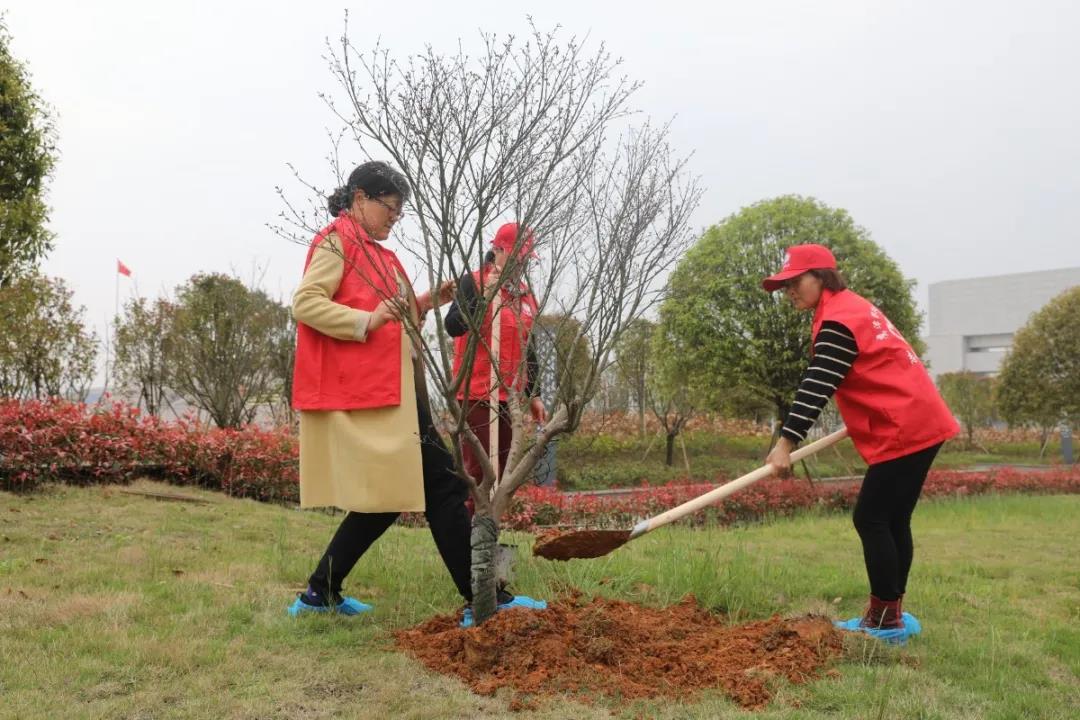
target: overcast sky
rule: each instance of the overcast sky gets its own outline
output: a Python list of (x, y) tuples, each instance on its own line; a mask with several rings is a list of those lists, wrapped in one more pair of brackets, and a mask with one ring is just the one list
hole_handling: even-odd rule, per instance
[[(634, 104), (656, 119), (675, 118), (672, 138), (679, 152), (695, 152), (691, 167), (708, 188), (694, 222), (704, 227), (759, 199), (790, 193), (804, 194), (849, 211), (919, 285), (917, 296), (925, 309), (926, 285), (940, 280), (1080, 265), (1080, 3), (1064, 0), (990, 1), (760, 0), (641, 3), (549, 0), (528, 5), (502, 1), (424, 2), (351, 4), (351, 33), (356, 44), (380, 40), (401, 58), (428, 43), (451, 52), (459, 39), (467, 48), (477, 45), (478, 31), (521, 33), (529, 11), (542, 29), (561, 24), (568, 33), (589, 34), (624, 59), (627, 74), (645, 83)], [(36, 89), (57, 111), (61, 157), (49, 192), (57, 244), (44, 269), (67, 280), (101, 333), (114, 305), (115, 259), (131, 267), (141, 295), (170, 290), (196, 271), (235, 271), (246, 277), (264, 267), (266, 288), (286, 296), (301, 272), (304, 251), (265, 228), (282, 208), (273, 188), (290, 182), (289, 161), (318, 183), (330, 186), (325, 128), (336, 124), (315, 94), (336, 89), (323, 59), (326, 37), (341, 34), (344, 6), (340, 1), (172, 3), (17, 0), (5, 3), (14, 54), (29, 64)], [(123, 277), (122, 301), (136, 285)]]

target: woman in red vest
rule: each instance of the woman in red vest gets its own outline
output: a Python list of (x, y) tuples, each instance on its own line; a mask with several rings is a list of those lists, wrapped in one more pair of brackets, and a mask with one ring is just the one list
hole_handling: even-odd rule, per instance
[(797, 310), (814, 310), (812, 360), (802, 379), (776, 445), (767, 459), (783, 476), (790, 473), (792, 449), (803, 440), (829, 398), (833, 396), (854, 445), (868, 465), (852, 517), (860, 538), (871, 592), (868, 608), (863, 616), (838, 624), (841, 628), (864, 631), (887, 641), (902, 643), (921, 630), (918, 620), (901, 608), (914, 552), (910, 520), (932, 462), (944, 442), (959, 433), (959, 426), (915, 352), (881, 311), (868, 301), (846, 288), (831, 252), (822, 245), (808, 244), (789, 248), (781, 271), (763, 281), (765, 291), (784, 290)]
[[(471, 601), (469, 518), (464, 504), (468, 489), (455, 472), (450, 454), (432, 423), (422, 363), (402, 320), (408, 313), (415, 323), (435, 302), (429, 293), (417, 298), (396, 255), (382, 244), (401, 215), (410, 190), (403, 175), (383, 162), (366, 162), (355, 169), (328, 202), (334, 221), (315, 236), (308, 253), (303, 278), (292, 302), (298, 326), (293, 398), (300, 415), (300, 498), (302, 507), (332, 506), (348, 512), (308, 581), (310, 585), (289, 608), (289, 613), (337, 611), (350, 616), (371, 610), (372, 606), (341, 594), (342, 582), (363, 554), (404, 511), (423, 511), (443, 560), (461, 596)], [(454, 290), (452, 281), (441, 287), (438, 302), (449, 302)]]
[[(521, 278), (527, 260), (536, 257), (533, 234), (516, 223), (506, 223), (498, 229), (484, 265), (479, 271), (463, 275), (458, 281), (457, 297), (447, 313), (445, 323), (448, 333), (455, 338), (454, 376), (458, 377), (466, 358), (470, 329), (478, 332), (479, 336), (469, 378), (464, 381), (457, 394), (457, 399), (467, 406), (468, 423), (484, 448), (489, 453), (490, 402), (495, 393), (491, 369), (492, 314), (497, 304), (499, 309), (500, 325), (498, 356), (499, 366), (495, 376), (499, 401), (499, 472), (501, 477), (509, 453), (511, 438), (511, 424), (507, 403), (514, 393), (530, 398), (530, 413), (537, 425), (546, 422), (546, 411), (537, 389), (538, 364), (531, 337), (538, 309), (537, 303), (528, 285)], [(476, 479), (482, 478), (482, 469), (470, 445), (463, 444), (463, 458), (467, 471)], [(478, 314), (482, 295), (491, 291), (501, 279), (503, 283), (497, 300), (487, 307), (483, 319)], [(503, 269), (510, 265), (509, 279), (503, 277)]]

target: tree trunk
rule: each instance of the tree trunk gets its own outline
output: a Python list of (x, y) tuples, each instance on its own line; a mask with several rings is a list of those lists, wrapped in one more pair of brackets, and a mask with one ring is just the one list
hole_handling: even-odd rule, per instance
[(497, 522), (490, 517), (477, 513), (473, 518), (471, 536), (471, 578), (473, 596), (472, 607), (474, 622), (478, 625), (495, 614), (497, 605), (496, 592), (496, 554), (499, 531)]
[(673, 457), (676, 434), (669, 433), (666, 437), (666, 466), (670, 467), (673, 466)]

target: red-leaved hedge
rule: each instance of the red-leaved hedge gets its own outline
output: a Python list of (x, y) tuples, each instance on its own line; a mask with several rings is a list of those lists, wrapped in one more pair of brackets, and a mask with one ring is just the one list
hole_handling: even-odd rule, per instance
[(138, 413), (138, 409), (118, 402), (91, 406), (58, 400), (48, 401), (0, 400), (0, 489), (28, 490), (45, 481), (80, 484), (129, 481), (136, 477), (156, 477), (170, 482), (218, 489), (235, 496), (267, 500), (297, 501), (298, 497), (297, 439), (287, 430), (268, 430), (253, 426), (232, 430), (205, 427), (191, 418), (168, 422)]
[[(211, 429), (190, 418), (169, 422), (140, 414), (136, 408), (116, 402), (91, 406), (57, 400), (48, 402), (0, 400), (0, 489), (27, 490), (48, 481), (82, 484), (129, 481), (136, 477), (154, 477), (173, 483), (218, 489), (231, 495), (266, 501), (298, 502), (298, 445), (296, 436), (286, 429), (266, 430), (253, 425), (240, 429)], [(502, 527), (525, 530), (554, 525), (625, 528), (712, 489), (713, 484), (673, 484), (645, 487), (614, 495), (566, 494), (552, 488), (527, 487), (517, 492)], [(857, 483), (810, 483), (804, 480), (764, 480), (693, 516), (689, 522), (726, 524), (792, 514), (808, 509), (845, 510), (853, 506), (859, 487)], [(933, 471), (925, 484), (924, 497), (979, 495), (987, 493), (1080, 493), (1080, 467), (1059, 467), (1044, 471), (997, 470), (985, 472)], [(423, 520), (422, 515), (408, 515), (404, 521), (412, 525)]]

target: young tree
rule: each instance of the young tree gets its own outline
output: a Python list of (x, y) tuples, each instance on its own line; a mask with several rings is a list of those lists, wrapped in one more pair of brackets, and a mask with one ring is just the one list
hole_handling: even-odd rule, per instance
[(896, 264), (844, 210), (830, 208), (812, 199), (788, 195), (747, 207), (707, 230), (671, 275), (669, 297), (660, 309), (660, 320), (670, 336), (679, 340), (684, 360), (711, 381), (701, 386), (710, 406), (721, 406), (726, 388), (740, 388), (771, 404), (781, 422), (786, 416), (797, 385), (808, 362), (812, 314), (794, 311), (782, 293), (767, 293), (761, 289), (761, 280), (779, 269), (788, 246), (814, 242), (830, 247), (850, 288), (878, 306), (918, 352), (922, 347), (917, 335), (920, 320), (910, 291), (914, 282), (903, 277)]
[(941, 374), (936, 381), (944, 399), (949, 407), (964, 425), (968, 448), (975, 445), (974, 434), (975, 428), (988, 426), (995, 416), (995, 384), (992, 378), (981, 376), (969, 371), (962, 371)]
[(261, 290), (247, 288), (240, 280), (220, 274), (198, 274), (177, 289), (176, 309), (170, 334), (167, 339), (169, 374), (169, 384), (186, 400), (207, 413), (218, 427), (235, 427), (252, 422), (260, 406), (273, 396), (278, 375), (271, 360), (281, 320), (282, 307)]
[(700, 399), (707, 394), (700, 391), (704, 380), (691, 365), (685, 362), (681, 350), (679, 338), (670, 334), (666, 325), (659, 325), (653, 332), (648, 348), (651, 358), (645, 378), (652, 409), (665, 433), (666, 443), (665, 462), (668, 467), (673, 466), (675, 440), (692, 418), (699, 405)]
[(116, 320), (114, 374), (118, 387), (138, 396), (139, 405), (152, 415), (159, 415), (166, 406), (172, 407), (168, 400), (169, 384), (169, 362), (170, 352), (168, 344), (172, 332), (176, 306), (162, 297), (152, 302), (140, 297), (125, 303), (123, 315)]
[(1080, 286), (1058, 295), (1030, 318), (1027, 324), (1015, 334), (1010, 352), (1003, 363), (998, 380), (999, 384), (998, 401), (1003, 415), (1010, 424), (1034, 423), (1044, 431), (1044, 445), (1050, 429), (1060, 421), (1080, 417)]
[(0, 14), (0, 287), (7, 285), (15, 278), (33, 270), (41, 258), (51, 249), (53, 236), (46, 227), (49, 209), (46, 203), (46, 184), (51, 174), (57, 153), (55, 130), (47, 108), (31, 86), (29, 73), (24, 65), (10, 54), (10, 35), (4, 20)]
[(597, 385), (589, 393), (590, 399), (599, 389), (600, 378), (590, 378), (593, 359), (588, 337), (583, 332), (581, 323), (571, 316), (563, 314), (546, 314), (538, 317), (533, 331), (539, 356), (541, 376), (549, 378), (554, 394), (553, 403), (556, 407), (570, 403), (584, 396), (587, 383), (593, 382)]
[[(437, 342), (421, 349), (435, 392), (446, 401), (454, 460), (476, 503), (473, 536), (474, 617), (480, 623), (495, 611), (494, 553), (500, 520), (517, 488), (529, 481), (549, 441), (574, 430), (612, 360), (612, 350), (629, 323), (647, 311), (659, 298), (664, 275), (689, 242), (688, 220), (701, 195), (696, 180), (685, 176), (684, 161), (672, 156), (666, 126), (630, 125), (630, 99), (638, 85), (616, 75), (618, 64), (602, 46), (592, 52), (575, 39), (534, 30), (525, 38), (482, 36), (483, 48), (473, 57), (460, 48), (448, 56), (431, 49), (398, 63), (381, 47), (369, 51), (353, 45), (346, 34), (331, 54), (332, 70), (343, 91), (344, 103), (327, 100), (364, 156), (380, 155), (405, 173), (413, 192), (412, 218), (401, 238), (407, 251), (422, 262), (428, 288), (481, 266), (487, 243), (497, 224), (511, 219), (533, 230), (542, 259), (529, 274), (541, 313), (561, 319), (543, 329), (574, 357), (588, 355), (584, 368), (575, 361), (553, 370), (556, 400), (547, 424), (537, 433), (525, 428), (526, 397), (515, 396), (509, 401), (513, 430), (510, 454), (500, 478), (469, 425), (457, 392), (470, 375), (477, 348), (491, 342), (477, 332), (497, 293), (497, 285), (483, 295), (469, 333), (460, 373), (453, 373), (453, 345), (444, 331), (442, 308), (433, 311)], [(290, 204), (291, 221), (301, 229), (305, 244), (321, 223)], [(471, 445), (482, 465), (482, 477), (470, 477), (463, 468), (462, 446)], [(500, 281), (514, 278), (522, 269), (508, 262)], [(516, 247), (527, 240), (523, 231)]]
[(295, 363), (297, 327), (290, 308), (279, 304), (274, 310), (274, 322), (271, 327), (272, 338), (271, 353), (268, 359), (273, 369), (274, 379), (272, 394), (269, 403), (276, 422), (282, 425), (293, 425), (296, 416), (292, 408), (293, 372)]
[(615, 347), (616, 368), (620, 377), (629, 389), (638, 413), (639, 429), (640, 437), (644, 438), (646, 430), (645, 421), (646, 410), (650, 405), (648, 382), (653, 357), (652, 344), (657, 324), (645, 318), (639, 318), (631, 322)]
[(98, 345), (96, 334), (86, 328), (84, 322), (85, 307), (72, 305), (73, 294), (62, 280), (34, 274), (14, 279), (0, 289), (0, 373), (0, 397), (44, 399), (54, 397), (85, 401), (93, 378)]

